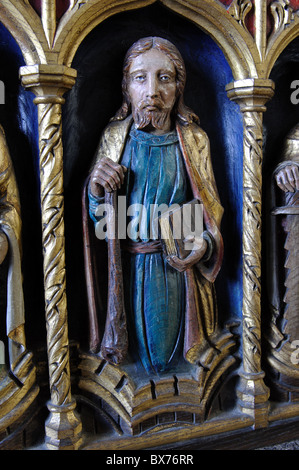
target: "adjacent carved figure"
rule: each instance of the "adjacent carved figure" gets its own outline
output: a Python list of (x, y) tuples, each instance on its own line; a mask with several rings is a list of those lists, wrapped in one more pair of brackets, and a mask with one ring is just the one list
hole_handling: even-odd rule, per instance
[(271, 349), (270, 362), (279, 375), (279, 388), (288, 391), (299, 392), (299, 360), (298, 356), (299, 336), (299, 293), (298, 289), (299, 267), (299, 252), (298, 248), (299, 228), (299, 123), (290, 133), (286, 140), (283, 153), (283, 159), (274, 171), (272, 199), (272, 242), (270, 258), (271, 263), (270, 282), (270, 287), (272, 318), (270, 341)]
[[(199, 126), (199, 118), (184, 104), (183, 95), (186, 78), (184, 62), (179, 52), (173, 44), (162, 38), (150, 37), (139, 40), (128, 51), (124, 62), (122, 87), (123, 91), (123, 104), (103, 133), (85, 189), (83, 208), (86, 270), (90, 315), (90, 348), (111, 363), (120, 364), (129, 355), (136, 361), (140, 361), (149, 373), (163, 372), (174, 366), (182, 356), (190, 363), (207, 366), (217, 353), (217, 340), (221, 335), (218, 330), (214, 282), (222, 263), (223, 247), (220, 226), (223, 210), (219, 199), (212, 168), (208, 136)], [(116, 225), (107, 217), (107, 240), (101, 242), (95, 238), (95, 228), (100, 220), (98, 208), (104, 201), (117, 211), (117, 194), (126, 197), (127, 207), (142, 207), (148, 209), (153, 205), (181, 205), (195, 199), (203, 205), (203, 236), (193, 238), (193, 248), (185, 258), (175, 255), (165, 256), (159, 237), (151, 237), (153, 219), (139, 215), (137, 229), (128, 232), (125, 240), (119, 239)], [(127, 227), (132, 221), (132, 213), (127, 213)], [(105, 258), (106, 244), (109, 257)], [(107, 264), (108, 272), (103, 272)], [(106, 325), (101, 325), (104, 317)]]
[(0, 264), (4, 262), (5, 257), (9, 256), (7, 283), (7, 306), (6, 325), (8, 341), (10, 370), (16, 374), (15, 367), (21, 355), (25, 352), (24, 311), (24, 306), (22, 285), (21, 262), (21, 222), (19, 196), (13, 168), (8, 149), (4, 132), (0, 125)]

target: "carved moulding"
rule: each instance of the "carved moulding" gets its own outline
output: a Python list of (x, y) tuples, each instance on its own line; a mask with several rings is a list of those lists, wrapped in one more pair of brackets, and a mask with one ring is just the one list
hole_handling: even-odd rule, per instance
[(42, 224), (42, 237), (44, 253), (44, 272), (45, 312), (47, 328), (47, 345), (49, 369), (51, 400), (48, 406), (50, 413), (46, 426), (46, 441), (49, 448), (77, 449), (81, 443), (81, 423), (75, 412), (75, 403), (71, 395), (69, 357), (66, 292), (65, 271), (64, 207), (63, 188), (63, 159), (61, 113), (61, 106), (64, 101), (62, 96), (66, 90), (73, 86), (76, 74), (74, 70), (61, 66), (41, 66), (26, 66), (21, 69), (22, 85), (36, 93), (35, 103), (38, 107), (39, 140), (41, 188)]
[(160, 376), (142, 376), (133, 372), (131, 367), (111, 365), (99, 356), (94, 354), (82, 353), (79, 367), (81, 371), (79, 386), (83, 393), (88, 391), (88, 396), (94, 396), (97, 402), (100, 397), (114, 412), (108, 414), (113, 421), (113, 414), (118, 414), (114, 424), (119, 426), (122, 431), (134, 435), (146, 432), (160, 431), (170, 427), (188, 426), (203, 423), (207, 417), (213, 400), (220, 389), (229, 373), (236, 364), (236, 360), (231, 354), (235, 348), (235, 340), (232, 334), (228, 332), (223, 334), (217, 345), (219, 353), (213, 360), (208, 369), (201, 366), (191, 366), (186, 363), (171, 373)]
[(235, 82), (227, 86), (228, 97), (233, 100), (238, 102), (243, 113), (244, 129), (243, 195), (243, 332), (242, 336), (243, 342), (243, 369), (241, 373), (239, 392), (239, 398), (242, 409), (255, 417), (255, 427), (262, 427), (267, 425), (268, 415), (268, 406), (269, 391), (264, 382), (264, 373), (261, 369), (261, 225), (262, 211), (261, 207), (262, 195), (262, 137), (263, 133), (262, 120), (262, 113), (266, 110), (265, 103), (274, 95), (274, 83), (270, 80), (253, 80), (249, 79)]
[(6, 436), (10, 435), (7, 431), (12, 425), (23, 417), (30, 406), (36, 398), (39, 392), (39, 388), (36, 382), (36, 370), (33, 364), (33, 354), (27, 351), (26, 353), (21, 356), (15, 366), (14, 372), (18, 378), (16, 379), (5, 371), (1, 371), (0, 380), (0, 402), (1, 406), (0, 415), (0, 436), (5, 434)]
[[(145, 6), (145, 1), (118, 1), (113, 3), (93, 0), (86, 2), (73, 2), (57, 27), (53, 19), (56, 2), (43, 2), (42, 19), (34, 12), (28, 1), (20, 2), (3, 0), (0, 11), (1, 19), (17, 40), (23, 53), (27, 65), (40, 64), (31, 68), (24, 67), (21, 71), (22, 83), (27, 88), (33, 90), (37, 97), (35, 101), (38, 107), (39, 119), (39, 134), (41, 163), (40, 167), (42, 195), (42, 210), (44, 251), (44, 269), (50, 381), (51, 399), (49, 406), (51, 414), (46, 427), (47, 440), (50, 448), (67, 448), (71, 435), (72, 444), (76, 449), (80, 444), (80, 423), (73, 419), (73, 401), (71, 397), (68, 353), (67, 314), (65, 291), (64, 254), (63, 197), (61, 189), (63, 180), (61, 130), (61, 109), (63, 92), (72, 86), (74, 77), (66, 81), (68, 70), (63, 67), (70, 65), (75, 52), (84, 37), (98, 24), (106, 18), (120, 11)], [(166, 1), (162, 3), (198, 24), (206, 31), (210, 33), (224, 49), (236, 76), (241, 77), (257, 73), (250, 49), (255, 47), (252, 38), (228, 15), (223, 15), (224, 11), (221, 6), (210, 0), (199, 2)], [(242, 41), (235, 41), (227, 31), (234, 28), (237, 38), (249, 39), (250, 47), (243, 41), (243, 47), (238, 46)], [(60, 416), (64, 416), (65, 420), (60, 420)], [(149, 0), (146, 4), (155, 3)]]
[[(38, 103), (39, 111), (40, 151), (55, 165), (54, 192), (63, 178), (60, 115), (63, 99), (59, 89), (56, 71), (57, 65), (70, 67), (75, 53), (85, 36), (100, 22), (118, 12), (148, 5), (155, 1), (117, 1), (113, 3), (99, 0), (71, 1), (69, 8), (57, 26), (53, 21), (53, 10), (41, 20), (31, 7), (28, 0), (2, 0), (0, 7), (0, 18), (15, 38), (20, 46), (27, 65), (44, 64), (43, 77), (34, 88), (42, 98)], [(280, 52), (298, 33), (298, 22), (295, 17), (289, 26), (286, 22), (282, 29), (277, 28), (272, 50), (268, 49), (267, 60), (261, 60), (261, 45), (257, 46), (256, 42), (244, 26), (245, 13), (240, 17), (228, 15), (223, 6), (213, 0), (162, 0), (161, 3), (195, 23), (211, 36), (223, 50), (232, 69), (235, 80), (247, 78), (267, 78), (274, 62)], [(244, 327), (246, 340), (244, 344), (245, 352), (244, 369), (248, 376), (247, 385), (254, 389), (257, 383), (261, 385), (261, 393), (254, 392), (254, 396), (262, 395), (262, 404), (266, 403), (267, 391), (264, 389), (260, 367), (260, 313), (259, 300), (260, 259), (259, 230), (261, 180), (260, 176), (261, 150), (261, 119), (258, 111), (251, 108), (245, 111), (247, 105), (243, 107), (245, 135), (244, 140), (244, 154), (251, 155), (248, 159), (247, 177), (252, 169), (257, 169), (258, 175), (254, 182), (256, 190), (252, 189), (247, 195), (257, 195), (258, 218), (254, 216), (256, 210), (255, 199), (248, 198), (247, 214), (244, 209), (244, 219), (249, 229), (246, 236), (248, 247), (244, 252), (253, 258), (243, 270), (254, 267), (253, 260), (258, 262), (251, 280), (251, 270), (243, 277), (250, 285), (247, 292)], [(51, 381), (52, 411), (58, 415), (66, 404), (73, 408), (69, 385), (70, 381), (67, 354), (68, 346), (64, 270), (63, 196), (59, 190), (57, 196), (47, 188), (42, 204), (43, 220), (48, 220), (50, 211), (57, 211), (56, 222), (59, 229), (59, 240), (55, 241), (54, 231), (51, 243), (47, 242), (45, 232), (45, 280), (48, 299), (53, 301), (52, 293), (57, 294), (60, 299), (57, 313), (54, 308), (46, 311), (46, 319), (49, 329), (48, 352), (50, 358), (63, 358), (64, 369), (58, 367), (59, 375), (54, 367), (50, 366)], [(47, 152), (45, 143), (51, 128), (57, 141), (53, 152)], [(50, 269), (58, 252), (62, 262), (55, 267), (51, 283)], [(265, 38), (266, 26), (262, 19), (259, 32)], [(25, 75), (33, 72), (24, 69), (22, 73), (25, 86), (31, 87), (30, 82), (25, 83)], [(45, 187), (50, 188), (50, 174), (46, 170)], [(53, 90), (51, 102), (45, 97), (49, 95), (49, 86)], [(58, 430), (63, 427), (58, 418), (55, 425)], [(54, 288), (53, 279), (58, 281), (58, 293)], [(47, 2), (49, 8), (55, 8), (55, 2)], [(63, 447), (62, 440), (55, 443), (57, 448)], [(250, 220), (253, 225), (253, 239), (250, 233)], [(258, 240), (257, 251), (253, 246), (254, 239)], [(73, 428), (76, 434), (79, 426), (77, 421)], [(45, 161), (41, 168), (41, 176), (46, 165)], [(60, 384), (57, 392), (54, 383)], [(55, 326), (56, 319), (61, 328)], [(247, 403), (252, 399), (249, 393)], [(234, 2), (240, 5), (246, 2)], [(251, 142), (255, 150), (251, 151)]]
[(271, 3), (270, 8), (274, 23), (273, 29), (268, 40), (266, 55), (267, 61), (265, 71), (268, 77), (269, 76), (276, 60), (288, 44), (299, 35), (299, 9), (295, 13), (290, 5), (289, 0), (277, 0)]

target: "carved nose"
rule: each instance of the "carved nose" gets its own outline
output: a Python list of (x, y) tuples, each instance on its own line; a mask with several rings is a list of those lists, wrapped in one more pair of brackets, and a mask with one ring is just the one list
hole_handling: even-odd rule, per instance
[(150, 78), (148, 83), (147, 96), (149, 98), (156, 98), (158, 95), (158, 87), (157, 80), (154, 78)]

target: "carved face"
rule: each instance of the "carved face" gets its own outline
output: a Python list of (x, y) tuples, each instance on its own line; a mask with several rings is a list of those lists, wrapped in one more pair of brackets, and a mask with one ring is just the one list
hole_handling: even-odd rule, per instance
[(177, 94), (176, 71), (172, 61), (162, 52), (156, 49), (152, 49), (133, 58), (129, 71), (128, 94), (131, 102), (133, 117), (138, 128), (149, 132), (158, 133), (168, 132), (171, 128), (171, 112), (175, 103)]

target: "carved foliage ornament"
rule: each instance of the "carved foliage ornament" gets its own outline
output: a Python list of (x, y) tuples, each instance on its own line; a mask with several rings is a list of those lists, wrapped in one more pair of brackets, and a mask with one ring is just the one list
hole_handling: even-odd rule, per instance
[(231, 15), (245, 28), (247, 29), (247, 27), (245, 23), (245, 20), (249, 12), (252, 8), (252, 1), (250, 0), (233, 0), (229, 10)]

